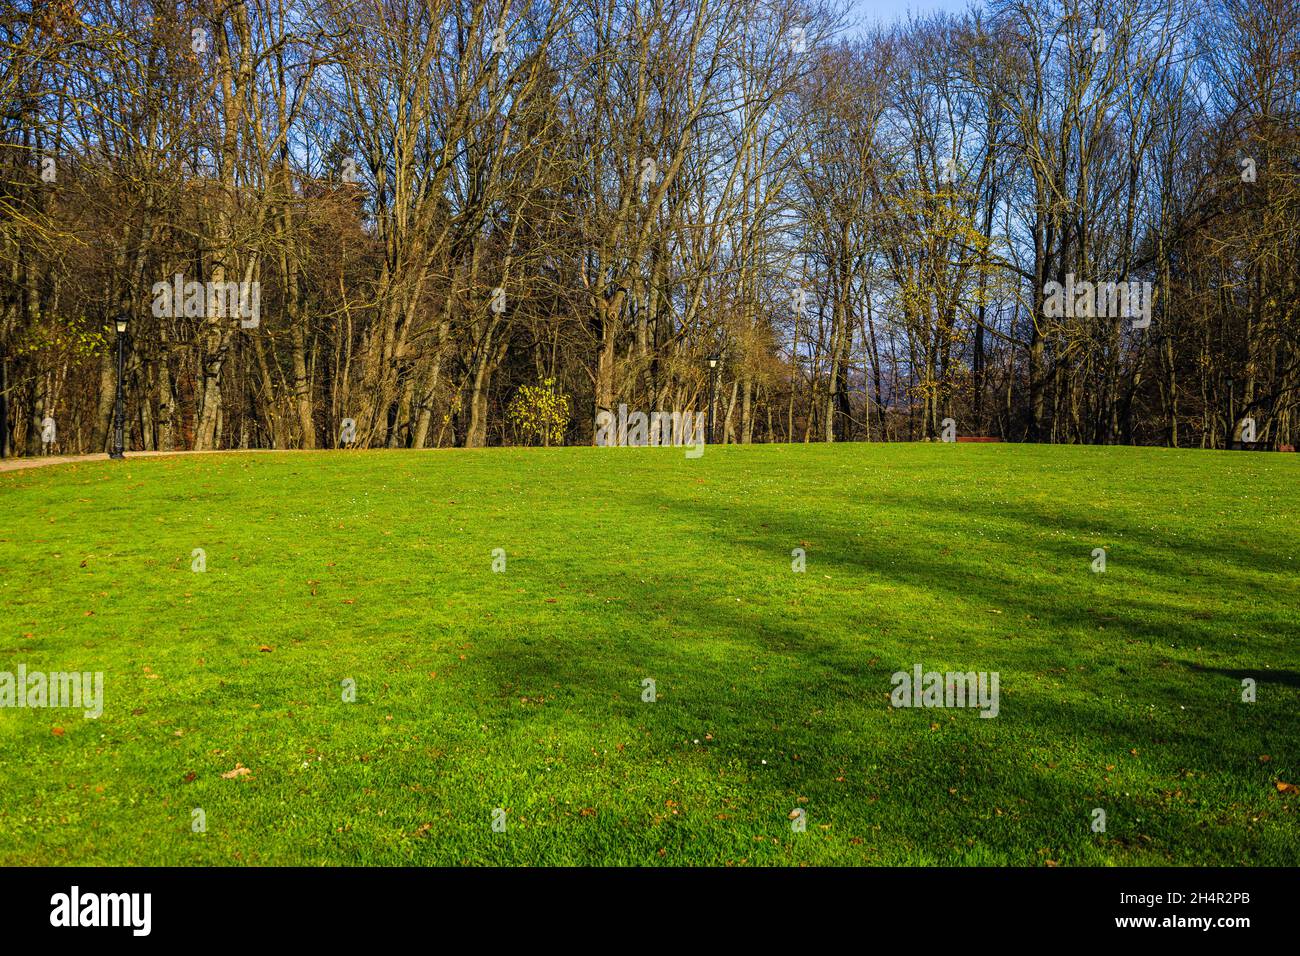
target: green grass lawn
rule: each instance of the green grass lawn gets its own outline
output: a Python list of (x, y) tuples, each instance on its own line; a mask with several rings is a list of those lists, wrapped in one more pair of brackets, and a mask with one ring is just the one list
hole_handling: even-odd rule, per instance
[[(100, 462), (0, 474), (0, 669), (103, 671), (105, 712), (95, 721), (74, 710), (0, 708), (0, 863), (9, 864), (1298, 864), (1300, 795), (1277, 784), (1300, 784), (1300, 456), (1111, 447), (854, 445), (712, 447), (697, 461), (677, 449), (565, 449), (221, 455)], [(924, 669), (999, 672), (1000, 714), (983, 720), (976, 709), (893, 709), (891, 674)], [(1242, 677), (1257, 679), (1257, 703), (1242, 702)], [(1096, 547), (1108, 549), (1105, 574), (1091, 571)], [(792, 572), (792, 549), (803, 547), (807, 571)], [(1106, 811), (1106, 832), (1092, 832), (1094, 807)], [(802, 806), (807, 830), (795, 833), (789, 815)], [(505, 808), (506, 832), (493, 832), (493, 809)], [(192, 832), (193, 809), (203, 809), (207, 832)], [(206, 552), (206, 572), (190, 570), (196, 548)], [(655, 681), (656, 700), (643, 702), (643, 679)], [(493, 572), (495, 548), (506, 552), (505, 572)]]

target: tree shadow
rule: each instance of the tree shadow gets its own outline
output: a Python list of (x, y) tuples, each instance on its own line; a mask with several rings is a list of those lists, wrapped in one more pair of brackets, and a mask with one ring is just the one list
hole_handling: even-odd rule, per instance
[(1190, 669), (1200, 672), (1217, 674), (1229, 677), (1239, 681), (1244, 678), (1251, 678), (1260, 683), (1273, 683), (1292, 688), (1300, 688), (1300, 671), (1265, 668), (1251, 669), (1238, 669), (1209, 667), (1193, 663), (1188, 665)]

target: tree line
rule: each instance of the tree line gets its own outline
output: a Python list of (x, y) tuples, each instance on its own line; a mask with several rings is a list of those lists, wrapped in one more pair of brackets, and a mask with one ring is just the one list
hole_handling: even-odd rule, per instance
[(1023, 441), (1285, 448), (1300, 436), (1300, 0), (992, 0), (965, 13), (864, 28), (833, 0), (182, 0), (12, 0), (0, 10), (0, 442), (6, 454), (104, 451), (110, 440), (116, 374), (114, 319), (128, 317), (123, 378), (128, 449), (420, 447), (593, 443), (600, 411), (713, 412), (712, 442), (915, 440), (956, 433)]

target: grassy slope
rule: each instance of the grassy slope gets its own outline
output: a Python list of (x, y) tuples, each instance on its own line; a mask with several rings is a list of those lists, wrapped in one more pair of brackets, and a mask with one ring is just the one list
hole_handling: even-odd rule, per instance
[[(670, 449), (568, 449), (201, 456), (78, 465), (0, 475), (0, 670), (104, 670), (106, 713), (97, 721), (59, 710), (0, 710), (0, 863), (451, 863), (1296, 864), (1300, 859), (1299, 795), (1277, 792), (1276, 780), (1300, 783), (1300, 544), (1296, 543), (1300, 456), (1110, 448), (947, 445), (713, 447), (698, 461)], [(1001, 715), (889, 707), (890, 674), (913, 667), (1001, 672)], [(1240, 703), (1240, 676), (1259, 678), (1259, 702)], [(1106, 574), (1090, 572), (1092, 548), (1110, 549)], [(807, 573), (791, 573), (790, 550), (807, 548)], [(508, 832), (491, 832), (492, 808), (508, 808)], [(802, 804), (808, 832), (793, 833), (786, 815)], [(206, 549), (207, 573), (190, 572), (191, 549)], [(1094, 806), (1109, 814), (1106, 834), (1089, 830)], [(358, 702), (341, 702), (340, 680), (357, 680)], [(208, 832), (191, 833), (192, 807), (205, 809)], [(658, 701), (641, 702), (642, 678), (657, 681)], [(253, 770), (250, 779), (222, 779), (237, 762)], [(506, 573), (491, 572), (496, 547), (508, 552)]]

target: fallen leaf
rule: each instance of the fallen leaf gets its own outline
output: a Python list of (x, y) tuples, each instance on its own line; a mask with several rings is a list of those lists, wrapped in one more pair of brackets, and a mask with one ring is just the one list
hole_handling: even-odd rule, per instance
[[(65, 733), (65, 730), (61, 727), (55, 726), (52, 730), (53, 735), (62, 737)], [(1281, 786), (1279, 783), (1279, 789)]]
[(183, 780), (184, 782), (189, 783), (193, 782), (197, 777), (197, 772), (191, 771), (184, 775)]
[(251, 770), (245, 767), (241, 764), (237, 762), (235, 768), (230, 771), (222, 773), (223, 779), (235, 779), (251, 775)]
[(261, 645), (259, 648), (259, 652), (272, 652), (273, 649), (267, 645)]
[(1281, 793), (1300, 793), (1300, 789), (1297, 785), (1280, 781), (1276, 781), (1277, 790)]

